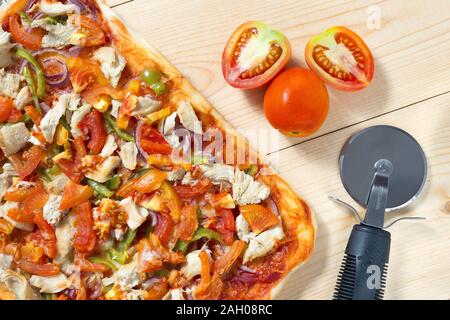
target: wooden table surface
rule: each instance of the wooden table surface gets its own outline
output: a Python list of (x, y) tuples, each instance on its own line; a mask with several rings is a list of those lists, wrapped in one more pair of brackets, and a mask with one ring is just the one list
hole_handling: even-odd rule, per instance
[[(330, 89), (330, 113), (324, 126), (314, 136), (304, 139), (281, 137), (266, 152), (268, 159), (280, 173), (312, 207), (318, 219), (318, 231), (314, 255), (307, 264), (292, 274), (277, 299), (330, 299), (351, 227), (356, 222), (349, 212), (328, 200), (330, 195), (343, 199), (356, 206), (344, 190), (339, 177), (337, 160), (340, 149), (347, 138), (362, 128), (377, 124), (387, 124), (399, 127), (411, 133), (423, 147), (429, 163), (429, 173), (425, 188), (418, 200), (406, 210), (386, 215), (387, 222), (401, 216), (426, 216), (427, 221), (398, 223), (389, 230), (393, 236), (385, 299), (450, 299), (450, 1), (446, 0), (377, 0), (318, 0), (312, 1), (286, 0), (274, 1), (226, 0), (157, 0), (109, 0), (108, 2), (121, 17), (164, 55), (207, 97), (232, 125), (243, 130), (255, 128), (270, 129), (262, 110), (263, 90), (244, 92), (232, 88), (225, 83), (221, 73), (221, 54), (228, 36), (240, 23), (250, 20), (261, 20), (283, 31), (290, 40), (293, 47), (292, 65), (306, 66), (303, 52), (307, 41), (314, 35), (336, 25), (348, 26), (362, 36), (373, 52), (376, 68), (373, 83), (365, 90), (355, 93), (344, 93)], [(367, 19), (380, 16), (379, 25), (368, 24)]]

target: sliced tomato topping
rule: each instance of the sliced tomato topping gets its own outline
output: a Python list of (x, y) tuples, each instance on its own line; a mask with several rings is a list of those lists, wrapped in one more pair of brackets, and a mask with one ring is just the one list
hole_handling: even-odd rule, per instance
[(172, 151), (172, 149), (168, 143), (162, 135), (153, 126), (149, 125), (143, 125), (140, 134), (140, 142), (142, 147), (147, 153), (152, 154), (156, 154), (169, 155)]
[(92, 209), (89, 201), (86, 201), (74, 207), (73, 212), (76, 216), (76, 220), (75, 225), (76, 229), (74, 237), (74, 243), (73, 245), (76, 251), (82, 253), (87, 253), (93, 250), (95, 246), (96, 242), (96, 237), (93, 225)]
[(35, 107), (31, 105), (27, 105), (24, 109), (26, 114), (30, 117), (33, 122), (34, 125), (39, 126), (42, 119), (42, 114), (38, 111), (37, 111)]
[(34, 188), (34, 186), (29, 186), (31, 187), (16, 187), (11, 190), (7, 191), (4, 196), (3, 199), (7, 201), (19, 202), (23, 202), (31, 193)]
[(21, 153), (16, 154), (9, 157), (12, 164), (18, 172), (21, 179), (23, 179), (33, 173), (38, 166), (43, 156), (43, 150), (38, 146), (34, 145), (27, 150), (26, 150)]
[(197, 218), (196, 209), (193, 205), (187, 204), (185, 205), (184, 205), (181, 212), (181, 216), (179, 228), (179, 239), (184, 240), (182, 241), (187, 241), (191, 240), (194, 233), (197, 229), (198, 227), (198, 223)]
[(267, 208), (261, 205), (253, 204), (249, 205), (240, 206), (240, 212), (243, 216), (249, 225), (252, 231), (258, 234), (278, 224), (279, 220), (275, 214)]
[(234, 31), (227, 43), (222, 56), (222, 70), (225, 80), (232, 86), (238, 88), (249, 89), (259, 87), (271, 80), (287, 63), (291, 56), (291, 46), (287, 39), (281, 32), (273, 30), (262, 22), (254, 21), (242, 24)]
[(105, 126), (103, 116), (97, 109), (93, 109), (89, 114), (85, 116), (78, 126), (81, 128), (86, 129), (89, 133), (89, 141), (87, 145), (88, 149), (94, 154), (100, 153), (106, 141), (107, 136), (107, 132)]
[(7, 120), (8, 123), (16, 123), (22, 121), (23, 117), (23, 115), (21, 111), (13, 107), (9, 116)]
[(199, 255), (201, 263), (201, 276), (199, 284), (195, 288), (195, 295), (196, 299), (205, 300), (209, 300), (218, 299), (221, 295), (223, 284), (220, 278), (219, 274), (215, 273), (212, 277), (211, 274), (211, 259), (206, 251), (202, 250)]
[(38, 246), (42, 248), (47, 256), (51, 258), (55, 258), (57, 253), (57, 242), (55, 232), (53, 227), (44, 219), (42, 211), (35, 214), (34, 220), (39, 230), (29, 235), (30, 239)]
[(233, 214), (230, 209), (218, 209), (216, 211), (218, 215), (212, 218), (213, 220), (209, 227), (210, 228), (220, 233), (225, 244), (229, 245), (233, 242), (234, 238), (235, 228), (235, 219)]
[(87, 259), (86, 259), (85, 255), (80, 253), (76, 253), (74, 257), (74, 265), (80, 269), (80, 271), (85, 272), (105, 272), (109, 270), (109, 268), (103, 264), (97, 263), (92, 262)]
[(153, 232), (158, 237), (162, 244), (167, 245), (167, 244), (170, 239), (171, 238), (174, 227), (174, 223), (170, 215), (164, 212), (162, 212), (158, 214), (158, 219)]
[(305, 51), (306, 61), (310, 68), (318, 74), (326, 83), (339, 90), (352, 91), (363, 89), (372, 81), (374, 73), (374, 60), (370, 50), (364, 41), (355, 33), (347, 28), (339, 26), (331, 28), (310, 40), (307, 45)]
[(159, 154), (168, 155), (172, 152), (172, 148), (167, 144), (163, 144), (146, 140), (141, 140), (141, 145), (145, 152), (149, 153), (150, 154)]
[(117, 191), (117, 195), (122, 197), (126, 197), (134, 190), (143, 193), (149, 193), (154, 191), (160, 188), (161, 184), (165, 181), (167, 177), (167, 173), (163, 171), (154, 169), (150, 170), (140, 177), (130, 180), (126, 183), (122, 185), (120, 189)]
[(73, 182), (78, 183), (83, 179), (82, 162), (82, 158), (87, 154), (83, 140), (80, 136), (74, 139), (72, 145), (72, 149), (74, 154), (72, 159), (68, 159), (62, 158), (57, 160), (56, 163), (63, 173), (73, 181)]
[(65, 210), (79, 205), (87, 201), (91, 198), (93, 194), (93, 190), (90, 186), (82, 185), (72, 182), (74, 181), (69, 181), (64, 189), (61, 203), (60, 208), (61, 210)]
[(161, 184), (160, 190), (161, 194), (161, 195), (170, 211), (170, 214), (172, 218), (176, 223), (180, 220), (181, 212), (181, 202), (178, 196), (173, 187), (169, 182), (165, 181)]
[(8, 97), (2, 97), (4, 96), (0, 97), (0, 123), (4, 122), (8, 120), (11, 114), (13, 108), (13, 104), (12, 99), (11, 99)]
[(7, 211), (7, 216), (16, 221), (24, 223), (33, 223), (34, 219), (34, 215), (32, 212), (28, 212), (22, 209), (18, 208), (12, 208)]
[(43, 264), (31, 262), (23, 259), (19, 259), (16, 263), (19, 268), (24, 271), (28, 273), (37, 275), (42, 276), (52, 276), (57, 275), (61, 272), (59, 268), (56, 264), (52, 263)]
[(126, 129), (128, 127), (131, 116), (132, 111), (137, 108), (137, 97), (136, 95), (128, 94), (123, 100), (118, 112), (117, 120), (116, 122), (118, 127), (122, 129)]
[(218, 273), (220, 275), (227, 275), (238, 260), (238, 259), (243, 253), (246, 247), (246, 242), (239, 240), (235, 240), (225, 254), (216, 260), (213, 267), (214, 273)]
[(79, 23), (77, 34), (78, 40), (79, 45), (84, 47), (91, 46), (96, 46), (104, 44), (106, 40), (105, 35), (100, 25), (95, 21), (89, 17), (85, 15), (73, 15), (68, 19), (72, 19), (72, 22)]
[(49, 198), (49, 196), (45, 188), (42, 183), (38, 183), (37, 186), (32, 189), (30, 193), (26, 198), (23, 203), (23, 208), (25, 212), (29, 214), (34, 212), (43, 208), (47, 202)]
[(169, 263), (174, 265), (183, 263), (185, 260), (183, 254), (171, 251), (170, 251), (163, 246), (158, 236), (153, 233), (150, 233), (149, 237), (141, 240), (138, 245), (138, 261), (141, 272), (152, 272), (163, 268), (165, 262)]
[(10, 16), (9, 21), (9, 27), (12, 37), (15, 42), (19, 43), (28, 49), (35, 51), (39, 50), (41, 47), (43, 37), (45, 33), (43, 29), (39, 28), (34, 28), (27, 30), (20, 25), (20, 19), (19, 15), (14, 13)]
[(154, 282), (150, 288), (147, 291), (145, 295), (145, 299), (148, 300), (160, 300), (165, 296), (169, 289), (169, 287), (167, 281), (163, 278), (158, 281)]
[(3, 218), (0, 218), (0, 232), (5, 234), (7, 235), (11, 234), (14, 229), (14, 226), (9, 222)]
[(20, 258), (31, 262), (35, 262), (35, 263), (39, 262), (44, 254), (44, 250), (40, 247), (35, 245), (34, 243), (30, 241), (20, 247)]
[(104, 75), (101, 71), (99, 64), (91, 60), (78, 57), (70, 57), (66, 59), (66, 64), (69, 72), (70, 78), (73, 88), (76, 93), (82, 93), (87, 87), (96, 82), (102, 85), (107, 85), (108, 82)]
[(179, 184), (174, 186), (174, 188), (179, 197), (184, 200), (188, 200), (194, 197), (201, 195), (205, 193), (209, 190), (211, 186), (211, 182), (206, 178), (200, 180), (200, 182), (193, 186)]

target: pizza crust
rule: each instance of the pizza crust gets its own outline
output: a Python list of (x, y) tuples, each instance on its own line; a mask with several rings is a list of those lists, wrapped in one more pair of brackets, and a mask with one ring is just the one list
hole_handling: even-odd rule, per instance
[[(180, 72), (155, 49), (146, 42), (141, 36), (134, 32), (104, 3), (99, 1), (99, 6), (112, 31), (114, 45), (118, 48), (128, 61), (132, 61), (130, 66), (132, 73), (137, 74), (145, 67), (157, 67), (170, 79), (177, 83), (181, 91), (190, 98), (191, 103), (196, 111), (214, 118), (217, 126), (238, 139), (238, 149), (247, 147), (259, 160), (260, 158), (252, 148), (248, 148), (249, 144), (247, 140), (235, 130), (191, 84)], [(299, 243), (298, 250), (286, 260), (290, 275), (308, 260), (312, 255), (317, 227), (314, 215), (309, 207), (275, 171), (267, 165), (264, 165), (267, 175), (260, 176), (258, 180), (266, 184), (271, 189), (271, 196), (277, 205), (285, 231), (289, 229), (296, 233)], [(270, 295), (263, 297), (269, 299), (276, 296), (286, 279), (286, 275), (272, 289)]]

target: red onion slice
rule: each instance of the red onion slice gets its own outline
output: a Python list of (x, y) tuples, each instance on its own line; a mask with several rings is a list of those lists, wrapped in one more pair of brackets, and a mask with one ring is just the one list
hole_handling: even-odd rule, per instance
[(39, 102), (39, 105), (41, 109), (44, 113), (46, 113), (51, 109), (45, 102), (41, 102), (40, 104)]
[(55, 57), (51, 57), (46, 59), (42, 61), (42, 66), (46, 69), (57, 69), (55, 73), (49, 74), (51, 75), (46, 74), (46, 82), (50, 85), (56, 87), (62, 87), (67, 85), (69, 79), (67, 67), (65, 63)]
[(155, 227), (158, 221), (158, 217), (156, 213), (154, 211), (150, 210), (149, 211), (149, 215), (151, 218), (151, 223), (152, 227)]
[(29, 0), (25, 7), (24, 11), (27, 12), (30, 10), (37, 1), (38, 0)]
[(139, 151), (144, 158), (145, 159), (147, 159), (149, 155), (148, 154), (148, 153), (144, 151), (141, 144), (142, 134), (142, 130), (144, 125), (144, 121), (140, 119), (139, 119), (136, 126), (135, 135), (136, 145)]
[(78, 0), (69, 0), (69, 2), (75, 5), (80, 9), (80, 13), (84, 12), (87, 9), (85, 5), (82, 1)]

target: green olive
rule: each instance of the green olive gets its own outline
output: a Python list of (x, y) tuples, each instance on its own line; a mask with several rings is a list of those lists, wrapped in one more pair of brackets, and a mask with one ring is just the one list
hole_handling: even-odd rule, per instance
[(157, 82), (151, 85), (150, 84), (151, 89), (158, 95), (159, 95), (163, 94), (166, 90), (166, 86), (165, 83), (161, 82)]
[(161, 73), (158, 70), (149, 68), (147, 69), (145, 69), (142, 71), (140, 76), (142, 80), (146, 82), (150, 86), (160, 81), (161, 77)]

